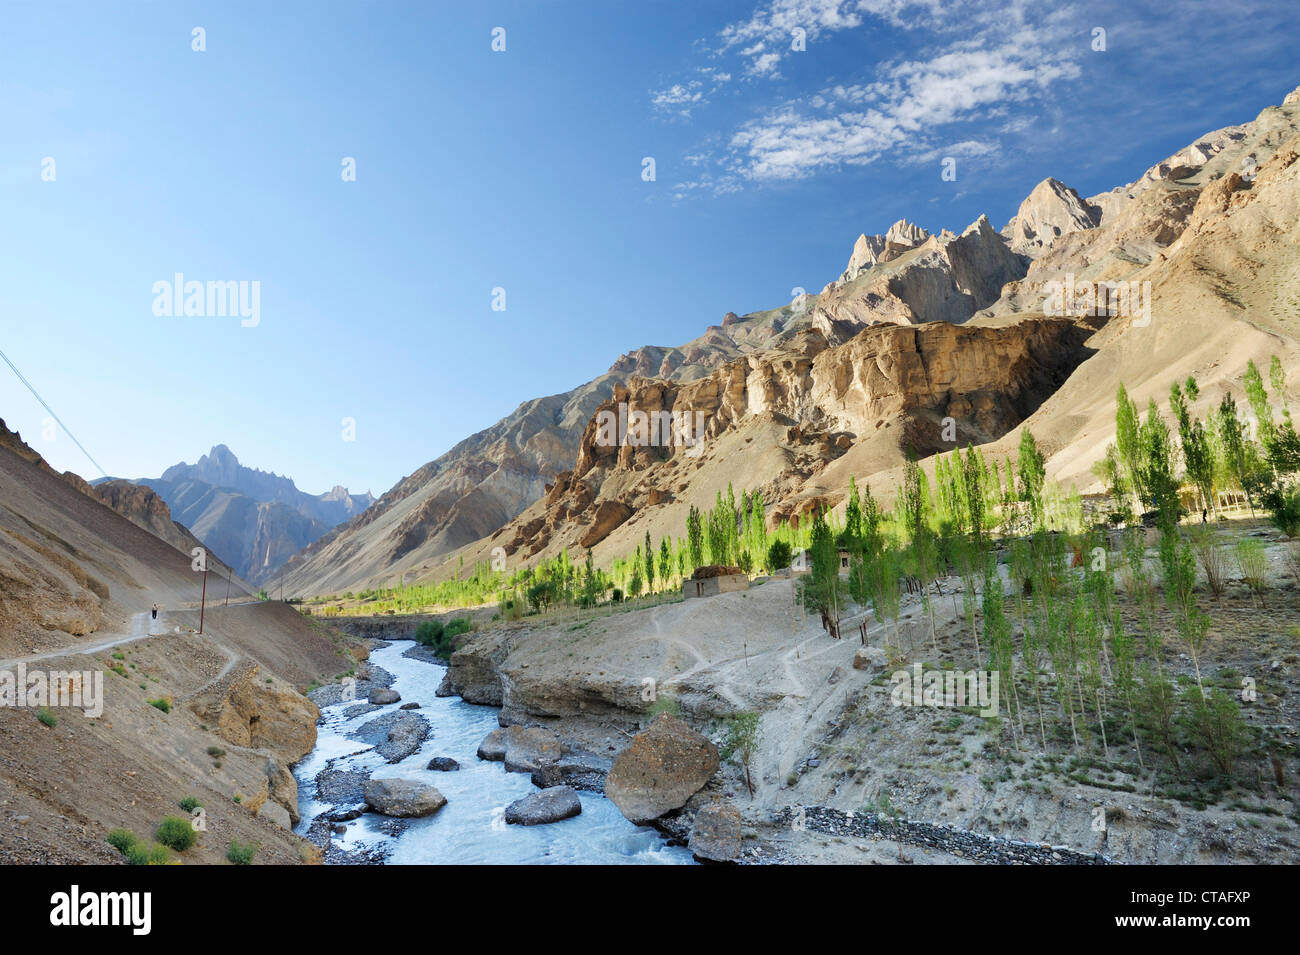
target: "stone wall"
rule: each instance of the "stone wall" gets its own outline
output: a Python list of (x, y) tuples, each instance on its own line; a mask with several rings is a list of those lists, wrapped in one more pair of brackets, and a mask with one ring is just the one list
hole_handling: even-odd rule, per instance
[(924, 848), (929, 848), (988, 864), (1063, 865), (1094, 865), (1117, 864), (1106, 856), (1043, 843), (1025, 842), (981, 834), (940, 824), (886, 817), (873, 813), (853, 813), (826, 807), (808, 807), (788, 806), (774, 813), (774, 823), (793, 826), (800, 822), (807, 830), (844, 836), (867, 837), (878, 836)]

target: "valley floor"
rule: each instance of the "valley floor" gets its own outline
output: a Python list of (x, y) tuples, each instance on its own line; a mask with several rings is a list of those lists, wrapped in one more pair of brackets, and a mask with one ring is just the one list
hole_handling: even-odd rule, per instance
[[(1242, 756), (1230, 785), (1217, 778), (1199, 754), (1184, 755), (1177, 769), (1143, 743), (1144, 769), (1130, 738), (1114, 730), (1105, 744), (1093, 734), (1076, 750), (1060, 714), (1046, 712), (1047, 753), (1035, 710), (1028, 706), (1020, 719), (1006, 717), (1005, 687), (1001, 720), (985, 720), (974, 709), (892, 705), (890, 675), (915, 665), (970, 670), (977, 659), (955, 578), (944, 582), (944, 596), (933, 595), (935, 634), (918, 598), (905, 598), (898, 636), (870, 621), (867, 637), (873, 646), (891, 645), (884, 667), (853, 668), (861, 643), (855, 626), (835, 641), (795, 605), (795, 581), (773, 578), (744, 591), (601, 616), (577, 616), (547, 625), (499, 625), (471, 638), (454, 656), (450, 684), (468, 700), (503, 705), (502, 721), (546, 725), (578, 749), (612, 756), (647, 719), (650, 692), (701, 731), (721, 741), (726, 716), (746, 709), (762, 713), (760, 742), (752, 761), (752, 798), (739, 765), (729, 761), (686, 810), (719, 796), (733, 802), (746, 820), (749, 847), (769, 856), (802, 861), (901, 861), (930, 862), (954, 859), (918, 846), (791, 828), (786, 807), (818, 807), (935, 823), (990, 836), (1102, 855), (1119, 862), (1173, 864), (1220, 862), (1293, 863), (1300, 860), (1297, 682), (1300, 582), (1288, 580), (1280, 566), (1267, 608), (1259, 608), (1244, 587), (1232, 586), (1218, 603), (1203, 599), (1213, 625), (1199, 662), (1207, 684), (1241, 692), (1243, 674), (1256, 681), (1258, 698), (1242, 708), (1249, 726), (1282, 741), (1283, 763), (1276, 770), (1262, 754)], [(1163, 646), (1163, 665), (1185, 685), (1192, 680), (1192, 661), (1171, 635)]]

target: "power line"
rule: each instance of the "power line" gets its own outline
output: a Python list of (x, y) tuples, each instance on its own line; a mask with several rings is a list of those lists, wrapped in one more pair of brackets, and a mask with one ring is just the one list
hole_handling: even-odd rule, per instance
[(18, 378), (50, 415), (53, 419), (76, 445), (93, 465), (98, 469), (103, 477), (108, 478), (107, 474), (104, 470), (72, 433), (53, 410), (37, 392), (31, 384), (1, 349), (0, 356), (13, 371)]

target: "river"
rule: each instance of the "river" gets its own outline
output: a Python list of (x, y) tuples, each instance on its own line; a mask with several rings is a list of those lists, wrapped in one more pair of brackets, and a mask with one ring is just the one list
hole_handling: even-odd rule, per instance
[[(315, 750), (293, 768), (299, 784), (300, 834), (304, 835), (313, 818), (330, 807), (316, 799), (315, 776), (333, 760), (332, 768), (414, 779), (433, 785), (448, 799), (447, 805), (430, 817), (412, 820), (398, 836), (389, 836), (379, 827), (386, 819), (370, 812), (346, 824), (347, 832), (333, 837), (344, 849), (388, 848), (388, 864), (693, 864), (688, 849), (669, 846), (656, 830), (631, 824), (605, 796), (581, 791), (582, 814), (559, 822), (529, 827), (504, 824), (504, 806), (537, 790), (527, 774), (507, 772), (502, 763), (480, 760), (475, 753), (482, 740), (498, 725), (496, 708), (468, 704), (456, 697), (439, 698), (435, 694), (446, 668), (401, 655), (414, 644), (398, 641), (371, 653), (370, 662), (392, 674), (402, 702), (345, 720), (343, 711), (356, 701), (323, 707)], [(431, 726), (429, 737), (417, 752), (391, 766), (368, 746), (346, 735), (377, 716), (414, 700)], [(460, 763), (461, 770), (449, 772), (428, 771), (425, 767), (434, 756), (448, 756)]]

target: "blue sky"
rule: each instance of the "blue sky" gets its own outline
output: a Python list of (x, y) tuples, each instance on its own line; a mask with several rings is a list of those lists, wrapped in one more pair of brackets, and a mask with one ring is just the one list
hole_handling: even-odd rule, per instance
[[(225, 442), (248, 464), (292, 476), (303, 490), (320, 493), (336, 483), (377, 493), (530, 398), (567, 390), (605, 371), (619, 354), (644, 344), (685, 343), (730, 310), (742, 313), (787, 303), (795, 286), (815, 291), (841, 271), (859, 232), (882, 232), (899, 217), (956, 232), (985, 212), (1000, 229), (1035, 183), (1052, 174), (1088, 195), (1129, 181), (1206, 130), (1250, 120), (1300, 83), (1292, 3), (939, 3), (896, 0), (585, 3), (69, 3), (5, 2), (0, 40), (0, 261), (0, 345), (109, 474), (146, 477)], [(189, 280), (260, 282), (260, 319), (154, 315), (154, 284), (180, 272)], [(59, 468), (98, 476), (65, 434), (44, 437), (45, 410), (0, 365), (0, 415)], [(957, 181), (940, 178), (942, 157), (957, 159)], [(342, 181), (343, 158), (356, 159), (356, 182)], [(491, 50), (493, 28), (505, 28), (505, 51)], [(1094, 28), (1105, 29), (1106, 51), (1092, 50)], [(655, 158), (655, 181), (643, 180), (643, 158)], [(490, 308), (496, 287), (505, 288), (505, 311)], [(343, 418), (355, 420), (355, 441), (343, 441)], [(192, 50), (194, 27), (204, 29), (205, 51)], [(804, 30), (806, 50), (792, 50), (794, 29)]]

